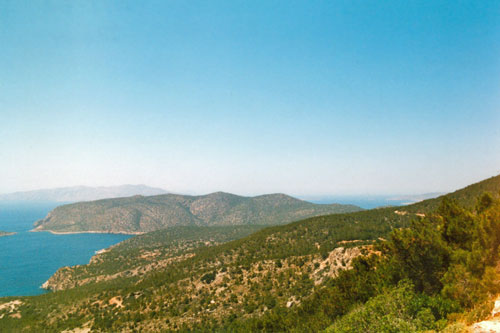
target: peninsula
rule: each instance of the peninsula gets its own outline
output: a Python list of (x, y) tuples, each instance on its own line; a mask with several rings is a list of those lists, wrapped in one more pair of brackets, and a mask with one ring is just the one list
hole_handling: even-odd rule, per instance
[(48, 231), (56, 233), (84, 232), (118, 233), (135, 234), (149, 232), (175, 226), (218, 226), (241, 225), (280, 225), (310, 217), (329, 214), (353, 212), (363, 210), (359, 207), (352, 205), (328, 204), (330, 205), (315, 204), (297, 199), (284, 194), (272, 194), (253, 197), (245, 197), (223, 192), (217, 192), (208, 195), (194, 196), (171, 194), (151, 196), (136, 196), (125, 198), (108, 199), (89, 202), (83, 202), (60, 206), (51, 211), (45, 218), (36, 222), (34, 231)]

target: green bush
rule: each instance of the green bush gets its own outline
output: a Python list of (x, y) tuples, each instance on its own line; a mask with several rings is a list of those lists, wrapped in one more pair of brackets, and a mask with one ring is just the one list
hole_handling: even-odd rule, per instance
[(414, 286), (408, 281), (402, 281), (394, 288), (382, 294), (371, 299), (363, 305), (361, 305), (341, 318), (326, 330), (326, 332), (353, 332), (372, 332), (376, 333), (381, 332), (409, 332), (434, 329), (436, 319), (433, 314), (432, 310), (429, 306), (428, 298), (424, 295), (418, 294), (414, 291)]

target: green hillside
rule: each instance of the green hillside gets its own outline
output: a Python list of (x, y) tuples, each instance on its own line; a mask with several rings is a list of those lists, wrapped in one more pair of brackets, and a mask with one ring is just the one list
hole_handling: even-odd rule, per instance
[[(164, 331), (175, 330), (190, 331), (320, 331), (328, 328), (330, 332), (395, 331), (440, 330), (457, 320), (475, 320), (483, 317), (490, 311), (488, 297), (500, 291), (500, 278), (496, 270), (500, 241), (500, 212), (498, 176), (444, 197), (408, 206), (315, 217), (281, 226), (268, 227), (244, 237), (251, 229), (227, 227), (218, 230), (207, 227), (174, 228), (134, 237), (93, 258), (90, 264), (60, 270), (54, 285), (63, 290), (34, 297), (0, 298), (0, 304), (10, 304), (0, 311), (0, 326), (3, 330), (56, 331), (79, 328), (105, 332)], [(488, 188), (495, 197), (475, 196), (478, 188)], [(458, 195), (464, 208), (450, 200)]]
[(114, 279), (119, 277), (137, 275), (142, 275), (153, 270), (163, 269), (174, 262), (186, 259), (191, 256), (196, 249), (202, 250), (207, 247), (216, 245), (236, 239), (242, 238), (263, 228), (265, 226), (228, 226), (214, 227), (178, 226), (137, 236), (126, 240), (108, 249), (100, 251), (97, 255), (93, 257), (89, 265), (82, 265), (61, 268), (45, 283), (44, 288), (52, 290), (60, 290), (72, 288), (80, 285), (92, 283), (97, 281)]
[(79, 232), (90, 231), (120, 233), (139, 233), (148, 232), (174, 226), (213, 226), (236, 225), (270, 225), (283, 224), (309, 217), (328, 214), (359, 211), (361, 208), (351, 205), (332, 204), (328, 205), (320, 205), (307, 202), (282, 194), (273, 194), (254, 197), (244, 197), (226, 193), (219, 192), (201, 196), (191, 196), (170, 194), (146, 197), (140, 196), (76, 203), (58, 207), (49, 213), (46, 218), (37, 222), (35, 231), (72, 232)]

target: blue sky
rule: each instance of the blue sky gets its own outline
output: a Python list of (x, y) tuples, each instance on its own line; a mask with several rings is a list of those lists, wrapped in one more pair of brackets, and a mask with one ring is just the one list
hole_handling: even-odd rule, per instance
[(0, 1), (0, 192), (62, 186), (142, 183), (181, 192), (204, 193), (220, 190), (243, 194), (282, 192), (299, 195), (416, 193), (453, 190), (500, 172), (500, 3), (496, 1), (92, 1), (34, 1)]

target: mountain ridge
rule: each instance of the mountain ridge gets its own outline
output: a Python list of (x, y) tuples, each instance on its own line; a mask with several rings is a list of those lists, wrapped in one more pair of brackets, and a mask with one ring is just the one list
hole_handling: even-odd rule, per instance
[(10, 193), (0, 194), (0, 201), (34, 201), (57, 202), (71, 202), (90, 201), (108, 198), (127, 197), (135, 195), (156, 195), (169, 193), (161, 188), (150, 187), (142, 184), (137, 185), (125, 184), (117, 186), (100, 186), (96, 187), (84, 186), (63, 187), (28, 191), (21, 191)]
[(35, 222), (34, 231), (73, 232), (89, 232), (134, 233), (149, 232), (167, 227), (183, 225), (188, 226), (256, 225), (269, 225), (282, 224), (314, 216), (336, 213), (343, 213), (363, 210), (358, 206), (334, 204), (319, 205), (297, 199), (282, 193), (261, 195), (253, 197), (245, 197), (223, 192), (215, 192), (207, 195), (194, 196), (175, 194), (167, 194), (152, 196), (140, 196), (112, 199), (105, 199), (89, 202), (83, 202), (60, 206), (51, 211), (44, 219)]

